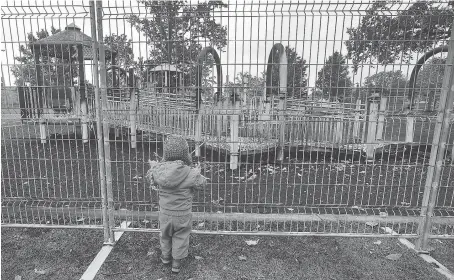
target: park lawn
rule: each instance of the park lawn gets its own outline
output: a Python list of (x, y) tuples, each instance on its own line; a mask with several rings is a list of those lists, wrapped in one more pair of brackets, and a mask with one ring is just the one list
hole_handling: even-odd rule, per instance
[[(196, 235), (192, 235), (190, 247), (190, 254), (185, 263), (184, 269), (177, 275), (172, 275), (169, 267), (161, 264), (158, 258), (159, 254), (159, 239), (157, 234), (139, 233), (127, 233), (120, 240), (98, 274), (96, 280), (119, 279), (255, 279), (424, 279), (445, 279), (414, 253), (403, 246), (396, 239), (315, 237), (287, 237)], [(402, 257), (394, 261), (385, 258), (390, 254), (402, 254)], [(248, 246), (245, 240), (259, 240), (256, 246)], [(377, 241), (382, 241), (379, 245), (373, 243)]]
[[(157, 233), (136, 233), (126, 232), (118, 242), (97, 275), (96, 280), (129, 279), (243, 279), (411, 279), (446, 279), (431, 266), (401, 244), (396, 239), (386, 238), (305, 237), (237, 236), (192, 234), (190, 245), (190, 255), (185, 261), (183, 270), (177, 275), (172, 274), (169, 267), (159, 263), (159, 238)], [(32, 229), (2, 228), (2, 279), (13, 279), (16, 275), (24, 279), (78, 279), (83, 273), (102, 246), (102, 230), (66, 229)], [(451, 254), (454, 250), (452, 241), (435, 242), (438, 248), (430, 253), (447, 267), (453, 267)], [(389, 254), (403, 254), (398, 260), (385, 259)], [(258, 240), (257, 245), (253, 246), (246, 245), (246, 240)]]
[(15, 228), (1, 227), (1, 279), (15, 279), (16, 276), (21, 276), (21, 280), (44, 280), (79, 279), (103, 245), (103, 234), (101, 230), (73, 229), (53, 229), (31, 228)]

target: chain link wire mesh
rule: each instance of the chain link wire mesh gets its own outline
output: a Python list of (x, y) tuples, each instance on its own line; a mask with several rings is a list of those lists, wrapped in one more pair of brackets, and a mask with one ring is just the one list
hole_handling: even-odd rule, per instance
[[(443, 93), (452, 94), (450, 75), (452, 63), (448, 47), (454, 15), (450, 2), (344, 2), (332, 3), (310, 2), (206, 2), (141, 1), (103, 2), (98, 19), (105, 49), (106, 81), (98, 87), (107, 93), (100, 109), (95, 107), (92, 40), (82, 35), (92, 37), (89, 3), (44, 4), (38, 1), (7, 2), (2, 8), (2, 205), (2, 224), (33, 226), (44, 225), (84, 227), (101, 226), (103, 202), (100, 176), (104, 176), (111, 204), (107, 210), (115, 219), (115, 230), (158, 231), (158, 190), (145, 179), (149, 160), (162, 160), (163, 141), (169, 134), (183, 135), (190, 144), (195, 164), (209, 181), (205, 190), (193, 194), (194, 230), (201, 233), (326, 235), (349, 236), (389, 236), (392, 229), (399, 236), (418, 238), (428, 207), (431, 213), (428, 237), (453, 238), (454, 138), (452, 103), (440, 111)], [(95, 111), (100, 110), (104, 129), (105, 174), (99, 174), (99, 147)], [(434, 151), (434, 137), (441, 137), (443, 148)], [(413, 84), (409, 81), (417, 65), (421, 66)], [(127, 230), (119, 228), (124, 219), (132, 222)], [(426, 53), (441, 46), (443, 50), (431, 56)], [(441, 149), (443, 160), (434, 163)], [(431, 182), (439, 167), (438, 182)], [(418, 59), (426, 55), (427, 59), (420, 64)], [(41, 56), (37, 65), (36, 49)]]

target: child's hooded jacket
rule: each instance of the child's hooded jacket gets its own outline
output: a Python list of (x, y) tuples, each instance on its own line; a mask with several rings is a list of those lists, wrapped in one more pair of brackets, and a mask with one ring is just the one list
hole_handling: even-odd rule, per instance
[(170, 215), (178, 216), (185, 215), (191, 212), (192, 206), (193, 193), (194, 189), (202, 189), (206, 184), (206, 179), (200, 174), (199, 170), (185, 165), (181, 160), (157, 163), (150, 169), (151, 173), (152, 179), (157, 186), (159, 186), (159, 204), (162, 212), (166, 212)]

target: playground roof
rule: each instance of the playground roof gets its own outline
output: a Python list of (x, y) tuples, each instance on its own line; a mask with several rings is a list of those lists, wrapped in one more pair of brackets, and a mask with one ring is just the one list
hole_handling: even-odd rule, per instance
[(167, 64), (162, 64), (155, 67), (150, 70), (150, 72), (168, 71), (171, 72), (178, 72), (182, 73), (184, 71), (179, 70), (176, 66), (176, 65), (169, 64), (165, 63)]
[[(54, 50), (55, 56), (60, 57), (69, 58), (69, 48), (63, 48), (63, 46), (73, 45), (77, 45), (81, 44), (83, 47), (83, 52), (84, 60), (92, 60), (93, 58), (92, 46), (93, 40), (91, 37), (83, 33), (79, 27), (73, 23), (69, 25), (64, 30), (52, 35), (32, 43), (32, 46), (44, 46), (51, 47), (52, 50)], [(106, 58), (110, 58), (112, 52), (110, 48), (106, 47)]]

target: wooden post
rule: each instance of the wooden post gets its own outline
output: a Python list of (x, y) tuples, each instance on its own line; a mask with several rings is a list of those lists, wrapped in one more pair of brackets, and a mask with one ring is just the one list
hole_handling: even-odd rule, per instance
[(136, 94), (134, 90), (133, 91), (131, 94), (130, 103), (130, 128), (131, 144), (131, 148), (135, 149), (137, 146), (137, 135), (136, 131), (137, 127), (136, 122), (136, 116), (137, 118), (136, 111), (137, 103), (136, 98)]
[(428, 100), (426, 105), (426, 109), (425, 110), (429, 112), (434, 110), (435, 104), (434, 105), (435, 97), (435, 90), (430, 89), (429, 91), (428, 89)]
[(78, 44), (77, 47), (77, 54), (79, 70), (79, 87), (80, 97), (81, 115), (82, 137), (83, 143), (87, 143), (88, 141), (88, 109), (85, 92), (85, 74), (84, 67), (83, 48), (82, 44)]
[[(117, 81), (116, 72), (117, 71), (115, 67), (112, 67), (112, 88), (116, 88), (119, 87), (119, 81)], [(116, 66), (116, 53), (115, 53), (111, 51), (110, 53), (111, 55), (111, 64), (112, 66)], [(119, 79), (120, 77), (120, 72), (119, 74)]]
[[(134, 150), (137, 146), (137, 135), (136, 131), (137, 127), (136, 121), (137, 117), (137, 108), (136, 89), (135, 85), (139, 88), (141, 84), (140, 80), (136, 81), (135, 82), (134, 75), (134, 69), (130, 67), (129, 72), (129, 84), (128, 86), (130, 90), (130, 106), (129, 110), (130, 118), (129, 117), (130, 125), (131, 146)], [(137, 92), (138, 94), (138, 89)]]
[(361, 111), (360, 113), (361, 107), (361, 100), (357, 100), (356, 102), (356, 106), (355, 108), (356, 110), (354, 118), (353, 133), (353, 137), (355, 140), (360, 138), (360, 117)]
[[(277, 155), (277, 160), (281, 163), (284, 159), (285, 135), (286, 126), (287, 88), (287, 62), (288, 64), (285, 48), (279, 43), (274, 45), (271, 51), (270, 56), (271, 60), (269, 59), (267, 68), (270, 68), (270, 63), (272, 60), (273, 50), (279, 51), (279, 102), (278, 106), (279, 110), (279, 121), (280, 125), (279, 138), (279, 147)], [(271, 69), (267, 69), (267, 80), (270, 78), (271, 73), (268, 73)]]
[[(195, 142), (195, 155), (196, 157), (200, 157), (200, 148), (202, 132), (202, 118), (201, 109), (203, 108), (200, 108), (197, 113), (195, 120), (195, 136), (194, 134)], [(203, 107), (203, 105), (200, 106)]]
[(343, 141), (343, 136), (344, 120), (344, 116), (342, 115), (341, 117), (336, 119), (335, 136), (335, 144), (338, 146), (342, 145)]
[(71, 110), (73, 114), (77, 114), (76, 109), (76, 102), (77, 104), (76, 98), (76, 94), (75, 87), (69, 87), (69, 89), (71, 92)]
[(233, 170), (238, 168), (239, 148), (239, 139), (238, 135), (239, 129), (239, 101), (234, 100), (233, 107), (231, 111), (230, 118), (230, 143), (231, 141), (230, 148), (230, 169)]
[[(43, 89), (43, 79), (41, 66), (40, 61), (41, 46), (37, 47), (35, 46), (33, 50), (34, 52), (34, 57), (36, 68), (37, 89), (37, 93), (38, 99), (35, 106), (39, 108), (37, 108), (39, 118), (40, 138), (42, 144), (47, 143), (47, 136), (45, 116), (47, 112), (46, 107), (47, 109), (47, 104), (45, 95), (45, 91)], [(30, 88), (30, 95), (32, 95), (32, 91)]]
[(414, 142), (413, 141), (414, 135), (414, 121), (415, 121), (414, 117), (407, 117), (406, 122), (406, 129), (405, 142), (410, 143)]
[(379, 106), (378, 101), (380, 98), (379, 94), (375, 94), (368, 98), (369, 105), (368, 122), (368, 126), (366, 142), (366, 157), (368, 161), (373, 161), (375, 157), (375, 147), (376, 141), (377, 123)]
[(216, 128), (217, 136), (219, 139), (222, 135), (222, 131), (223, 115), (222, 104), (221, 102), (217, 101), (216, 104), (215, 109), (217, 113), (216, 116)]
[(382, 97), (380, 101), (379, 113), (378, 117), (377, 132), (376, 139), (378, 140), (382, 140), (383, 138), (384, 124), (385, 118), (385, 114), (387, 102), (387, 98), (386, 97)]
[(45, 118), (41, 118), (39, 122), (40, 134), (40, 139), (42, 144), (46, 144), (47, 142), (47, 136), (46, 123), (44, 119)]
[(119, 138), (121, 133), (120, 132), (120, 128), (117, 126), (114, 128), (115, 138)]
[(302, 129), (299, 131), (297, 130), (298, 137), (301, 142), (305, 142), (306, 140), (307, 121), (306, 111), (306, 107), (304, 106), (303, 106), (300, 108), (301, 112), (300, 110), (301, 119), (297, 119), (297, 121), (301, 122), (297, 125)]
[(74, 89), (75, 95), (75, 107), (74, 109), (77, 117), (80, 117), (81, 115), (81, 110), (80, 97), (80, 93), (78, 89), (74, 87), (71, 89)]
[(81, 119), (82, 133), (82, 137), (83, 143), (87, 143), (88, 141), (88, 118), (88, 108), (86, 99), (80, 101), (81, 111)]

